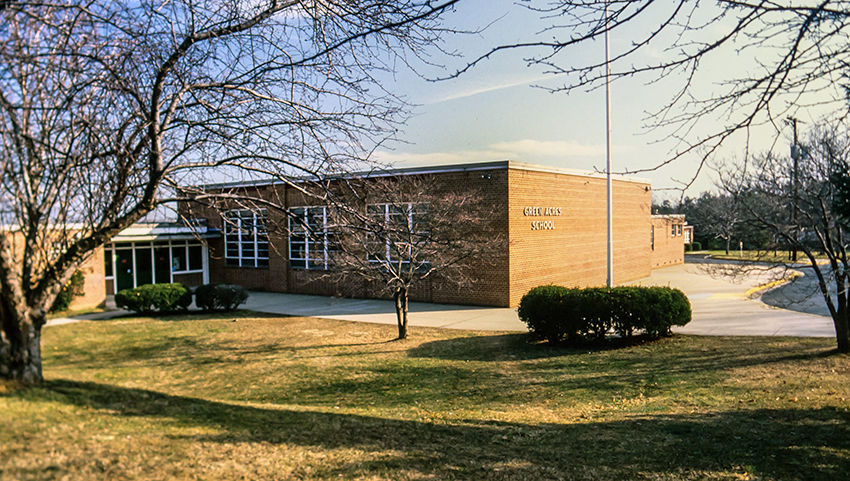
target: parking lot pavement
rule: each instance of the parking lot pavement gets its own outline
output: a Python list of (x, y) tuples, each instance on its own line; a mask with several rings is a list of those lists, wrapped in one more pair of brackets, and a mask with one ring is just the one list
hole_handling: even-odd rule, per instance
[(744, 335), (777, 336), (832, 337), (835, 333), (831, 318), (814, 312), (799, 312), (767, 305), (757, 296), (750, 298), (747, 292), (776, 279), (775, 272), (768, 271), (752, 272), (742, 278), (733, 278), (722, 275), (722, 263), (690, 257), (688, 263), (653, 270), (652, 277), (632, 283), (643, 285), (659, 285), (679, 288), (689, 297), (692, 307), (693, 319), (687, 326), (675, 328), (673, 332), (703, 335)]

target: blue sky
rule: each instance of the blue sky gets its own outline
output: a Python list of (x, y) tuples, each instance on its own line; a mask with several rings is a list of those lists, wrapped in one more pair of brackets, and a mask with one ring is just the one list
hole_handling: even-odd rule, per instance
[[(605, 143), (604, 90), (553, 93), (532, 86), (556, 87), (566, 81), (522, 60), (535, 52), (511, 51), (498, 54), (456, 79), (430, 83), (411, 72), (402, 70), (384, 83), (389, 90), (406, 97), (413, 104), (412, 115), (400, 137), (405, 142), (388, 145), (376, 152), (376, 158), (399, 166), (445, 164), (504, 159), (585, 170), (603, 169), (605, 164)], [(661, 108), (679, 83), (676, 77), (655, 83), (653, 78), (638, 77), (612, 83), (613, 171), (630, 171), (657, 166), (683, 145), (668, 138), (672, 129), (645, 129), (647, 114)], [(492, 46), (530, 39), (547, 24), (538, 15), (508, 1), (463, 0), (455, 11), (444, 17), (448, 26), (470, 29), (491, 24), (479, 34), (453, 36), (447, 46), (464, 54), (465, 58), (434, 57), (436, 61), (446, 64), (449, 72)], [(710, 94), (715, 89), (724, 89), (723, 80), (758, 67), (754, 60), (776, 54), (766, 48), (761, 50), (721, 51), (703, 63), (704, 75), (696, 80), (695, 92)], [(742, 156), (746, 142), (756, 151), (773, 147), (782, 153), (788, 150), (789, 132), (777, 132), (776, 126), (768, 125), (751, 132), (749, 139), (738, 136), (725, 143), (714, 161)], [(664, 189), (679, 187), (696, 172), (700, 156), (690, 155), (654, 172), (644, 172), (636, 175), (652, 180), (654, 190), (663, 194)], [(573, 50), (558, 62), (579, 62), (604, 58), (604, 44), (600, 41)], [(633, 39), (624, 36), (638, 35), (649, 26), (635, 25), (611, 39), (612, 54), (623, 51)], [(733, 113), (721, 112), (714, 118), (700, 119), (703, 123), (690, 137), (719, 128)], [(694, 196), (705, 190), (713, 190), (714, 177), (708, 169), (686, 193)], [(640, 63), (665, 54), (663, 40), (631, 60)], [(806, 122), (813, 122), (823, 115), (823, 109), (795, 111), (795, 116)], [(427, 77), (445, 75), (439, 68), (421, 67), (418, 71)], [(551, 38), (551, 33), (541, 33), (542, 38)]]

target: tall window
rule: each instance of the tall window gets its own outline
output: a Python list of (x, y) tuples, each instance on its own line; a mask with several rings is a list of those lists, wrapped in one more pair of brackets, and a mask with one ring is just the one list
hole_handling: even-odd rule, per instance
[(329, 221), (327, 206), (315, 206), (313, 207), (298, 207), (290, 209), (288, 218), (289, 226), (289, 259), (291, 268), (316, 269), (327, 269), (331, 267), (332, 257), (337, 245), (336, 237), (334, 233), (328, 230)]
[(257, 212), (249, 210), (232, 210), (224, 213), (225, 264), (229, 266), (250, 267), (268, 267), (269, 251), (269, 241), (266, 227), (267, 221), (267, 214), (264, 209)]
[(406, 263), (413, 261), (420, 263), (415, 268), (427, 270), (430, 268), (428, 261), (421, 259), (413, 259), (415, 246), (429, 233), (428, 204), (418, 204), (408, 203), (399, 205), (393, 204), (374, 204), (367, 206), (367, 214), (375, 224), (387, 226), (387, 235), (381, 238), (373, 235), (367, 242), (367, 253), (369, 261), (375, 262)]

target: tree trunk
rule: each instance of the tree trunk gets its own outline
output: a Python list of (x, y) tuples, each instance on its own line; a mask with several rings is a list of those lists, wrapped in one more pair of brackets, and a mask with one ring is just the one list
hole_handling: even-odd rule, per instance
[(406, 339), (408, 336), (407, 330), (408, 320), (408, 292), (406, 287), (402, 287), (395, 290), (394, 297), (397, 316), (398, 332), (398, 339)]
[(726, 241), (725, 247), (726, 246), (725, 250), (725, 254), (728, 255), (729, 255), (730, 249), (731, 237), (728, 237), (725, 239)]
[(835, 329), (836, 333), (837, 347), (838, 352), (843, 353), (850, 353), (850, 322), (848, 322), (848, 310), (845, 302), (845, 305), (840, 307), (833, 319)]
[(30, 319), (19, 325), (9, 316), (4, 315), (3, 322), (4, 339), (0, 340), (0, 377), (16, 380), (28, 385), (38, 384), (43, 380), (40, 339), (41, 335), (41, 327), (46, 319)]

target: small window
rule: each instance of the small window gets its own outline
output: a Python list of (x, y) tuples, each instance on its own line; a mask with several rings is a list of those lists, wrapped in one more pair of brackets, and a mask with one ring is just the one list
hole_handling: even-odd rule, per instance
[(189, 270), (203, 270), (203, 264), (202, 245), (189, 245)]
[(173, 246), (171, 251), (172, 255), (171, 264), (173, 272), (179, 272), (187, 270), (186, 255), (186, 249), (185, 245), (181, 246)]
[(651, 246), (651, 250), (654, 251), (654, 224), (653, 226), (649, 226), (651, 227), (650, 240)]
[(680, 224), (676, 226), (677, 228), (677, 236), (681, 236), (682, 234), (682, 225)]
[(110, 247), (104, 250), (104, 261), (105, 277), (109, 278), (113, 276), (113, 251)]
[(671, 236), (675, 237), (676, 235), (676, 225), (671, 225)]

